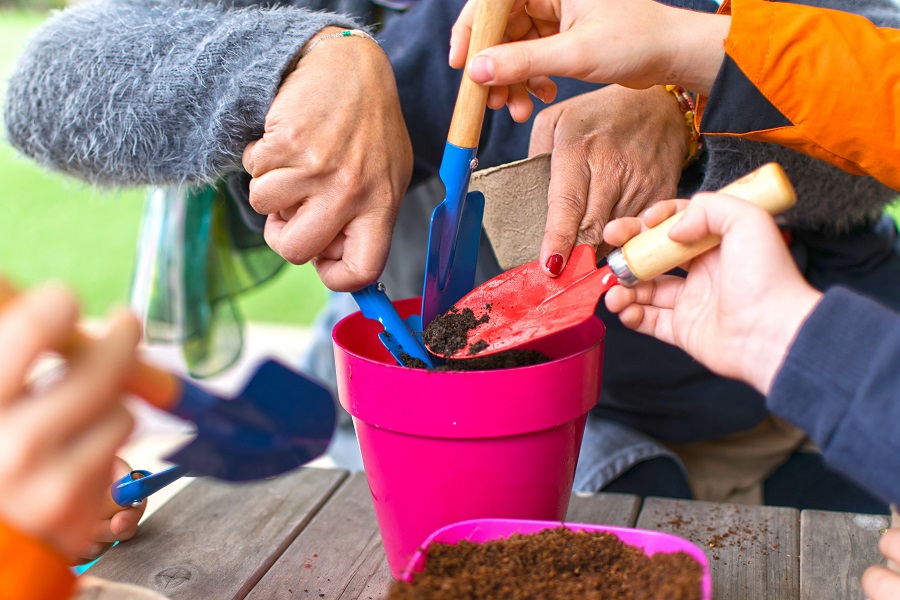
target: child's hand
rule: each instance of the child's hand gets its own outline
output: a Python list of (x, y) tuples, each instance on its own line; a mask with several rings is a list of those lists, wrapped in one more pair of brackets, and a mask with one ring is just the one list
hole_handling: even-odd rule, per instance
[[(900, 574), (882, 566), (874, 566), (867, 569), (862, 578), (862, 584), (867, 600), (895, 600), (900, 597)], [(895, 563), (900, 565), (900, 529), (893, 528), (888, 530), (879, 542), (879, 549), (884, 556)]]
[(0, 314), (0, 517), (24, 533), (43, 540), (71, 559), (89, 554), (104, 497), (109, 495), (114, 453), (131, 431), (132, 418), (120, 401), (122, 378), (134, 359), (139, 333), (137, 321), (129, 315), (114, 317), (107, 335), (70, 356), (64, 373), (54, 382), (33, 391), (26, 384), (28, 375), (38, 358), (46, 351), (62, 348), (75, 330), (79, 311), (74, 300), (66, 291), (51, 287), (24, 295), (12, 301)]
[[(678, 346), (718, 374), (748, 382), (766, 395), (799, 328), (823, 295), (808, 285), (797, 269), (771, 216), (751, 203), (722, 194), (700, 194), (690, 202), (681, 221), (671, 228), (669, 238), (687, 244), (711, 234), (722, 236), (722, 245), (692, 260), (687, 279), (671, 276), (662, 276), (631, 288), (616, 286), (606, 294), (606, 306), (628, 327)], [(652, 227), (677, 212), (677, 202), (662, 202), (648, 209), (643, 219), (630, 218), (613, 221), (607, 226), (604, 237), (608, 243), (620, 247), (644, 227)]]
[[(146, 509), (147, 501), (142, 502), (139, 506), (125, 508), (114, 503), (109, 493), (109, 486), (107, 486), (107, 493), (100, 518), (95, 524), (94, 534), (89, 538), (92, 542), (90, 549), (80, 557), (76, 564), (83, 564), (91, 561), (102, 555), (118, 541), (125, 541), (133, 538), (137, 531), (138, 524)], [(114, 457), (112, 483), (117, 481), (131, 472), (131, 468), (122, 458)]]
[[(468, 76), (477, 83), (502, 87), (492, 91), (490, 106), (497, 109), (497, 98), (507, 103), (514, 120), (526, 120), (531, 113), (531, 101), (527, 94), (513, 94), (509, 85), (525, 83), (530, 91), (545, 102), (553, 101), (556, 86), (541, 77), (552, 75), (571, 77), (599, 83), (617, 83), (627, 87), (644, 88), (657, 84), (676, 83), (698, 92), (708, 92), (724, 58), (723, 40), (728, 36), (730, 17), (671, 8), (652, 0), (515, 0), (509, 17), (505, 40), (512, 42), (488, 48), (470, 59)], [(450, 65), (459, 69), (466, 64), (468, 47), (475, 11), (475, 0), (469, 0), (454, 25), (451, 40)]]

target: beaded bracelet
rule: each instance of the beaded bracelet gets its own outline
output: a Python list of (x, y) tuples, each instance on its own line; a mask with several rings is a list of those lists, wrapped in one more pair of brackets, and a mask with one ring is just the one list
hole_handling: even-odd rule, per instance
[(299, 59), (301, 59), (308, 55), (319, 43), (325, 40), (350, 37), (358, 37), (370, 40), (380, 45), (378, 41), (371, 34), (359, 29), (354, 29), (352, 30), (345, 30), (323, 36), (314, 40), (300, 56)]
[(682, 164), (682, 168), (689, 166), (699, 155), (701, 148), (701, 139), (700, 134), (695, 125), (694, 120), (694, 102), (689, 92), (680, 86), (672, 85), (665, 85), (665, 90), (674, 95), (678, 103), (679, 108), (683, 114), (688, 131), (688, 137), (689, 143), (687, 155)]

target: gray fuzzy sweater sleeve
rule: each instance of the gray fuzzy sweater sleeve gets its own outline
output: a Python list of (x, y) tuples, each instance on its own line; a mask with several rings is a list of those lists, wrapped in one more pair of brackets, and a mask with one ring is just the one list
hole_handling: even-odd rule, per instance
[[(872, 178), (852, 175), (824, 162), (775, 144), (753, 142), (727, 137), (706, 137), (708, 157), (702, 189), (711, 190), (719, 189), (736, 178), (769, 161), (779, 162), (784, 168), (795, 187), (798, 195), (798, 204), (784, 215), (788, 225), (797, 228), (842, 233), (854, 227), (878, 219), (886, 205), (896, 198), (897, 193)], [(900, 7), (897, 0), (790, 0), (795, 3), (845, 11), (862, 15), (881, 27), (900, 27)], [(840, 93), (840, 81), (835, 81), (835, 93)]]
[(8, 141), (17, 149), (45, 165), (93, 183), (115, 185), (162, 184), (213, 179), (239, 167), (245, 144), (262, 136), (265, 116), (289, 64), (309, 38), (325, 26), (356, 27), (354, 19), (295, 7), (269, 7), (239, 0), (227, 4), (190, 0), (98, 0), (54, 14), (31, 41), (9, 81), (4, 113)]

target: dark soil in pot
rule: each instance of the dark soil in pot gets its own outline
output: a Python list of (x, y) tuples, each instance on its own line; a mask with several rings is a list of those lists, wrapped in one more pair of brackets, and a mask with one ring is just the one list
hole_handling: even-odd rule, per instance
[[(470, 359), (447, 359), (446, 364), (435, 367), (433, 371), (478, 371), (504, 369), (534, 365), (549, 362), (551, 359), (539, 351), (535, 350), (523, 350), (515, 349), (482, 357), (477, 357)], [(421, 360), (405, 354), (401, 357), (405, 366), (413, 368), (427, 368), (426, 364)]]

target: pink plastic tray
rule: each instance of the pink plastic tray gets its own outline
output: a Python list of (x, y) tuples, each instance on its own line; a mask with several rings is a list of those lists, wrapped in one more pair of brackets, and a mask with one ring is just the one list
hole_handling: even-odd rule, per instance
[(411, 582), (414, 573), (424, 571), (427, 547), (433, 542), (453, 544), (460, 541), (483, 542), (506, 538), (516, 533), (528, 534), (564, 526), (574, 531), (594, 531), (611, 533), (616, 536), (625, 544), (642, 549), (646, 555), (650, 556), (659, 552), (672, 553), (681, 551), (686, 553), (696, 560), (702, 567), (703, 575), (701, 584), (703, 600), (712, 600), (712, 586), (708, 559), (705, 553), (696, 545), (680, 537), (663, 532), (622, 527), (578, 523), (511, 519), (475, 519), (452, 524), (439, 529), (428, 537), (417, 552), (413, 555), (408, 566), (402, 575), (401, 580)]

